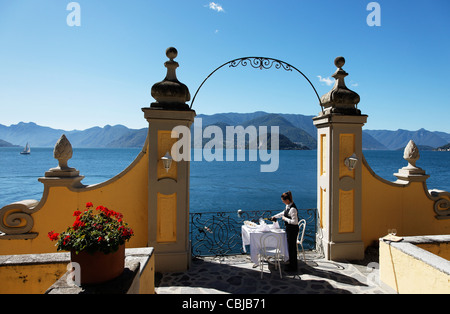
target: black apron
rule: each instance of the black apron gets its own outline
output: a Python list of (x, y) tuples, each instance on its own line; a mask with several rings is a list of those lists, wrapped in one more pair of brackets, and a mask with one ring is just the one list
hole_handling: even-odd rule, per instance
[[(297, 240), (299, 231), (299, 227), (298, 224), (290, 224), (286, 222), (285, 223), (286, 233), (288, 246), (289, 258), (289, 267), (295, 269), (297, 269)], [(289, 218), (287, 219), (292, 219), (292, 218), (289, 214), (290, 208), (294, 208), (298, 211), (295, 203), (292, 203), (292, 205), (286, 208), (284, 212), (284, 217)], [(298, 216), (298, 212), (297, 213), (297, 218)]]

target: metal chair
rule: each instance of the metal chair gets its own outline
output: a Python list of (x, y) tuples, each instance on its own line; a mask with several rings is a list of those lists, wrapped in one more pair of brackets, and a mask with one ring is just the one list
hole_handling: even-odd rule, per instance
[(301, 219), (298, 224), (299, 228), (299, 233), (297, 239), (297, 254), (298, 258), (300, 254), (299, 248), (299, 244), (300, 245), (303, 253), (303, 257), (306, 264), (306, 261), (305, 252), (303, 246), (304, 235), (306, 227), (306, 221), (305, 219)]
[(271, 263), (275, 264), (275, 269), (279, 268), (280, 278), (282, 278), (281, 268), (280, 261), (282, 260), (281, 247), (281, 239), (279, 235), (268, 233), (261, 236), (260, 243), (260, 256), (259, 263), (260, 261), (261, 280), (263, 277), (263, 272), (264, 262)]

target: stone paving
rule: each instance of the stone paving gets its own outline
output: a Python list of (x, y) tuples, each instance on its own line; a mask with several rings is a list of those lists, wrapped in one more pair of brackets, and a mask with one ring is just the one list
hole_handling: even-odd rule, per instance
[(309, 252), (304, 263), (303, 259), (299, 260), (299, 270), (295, 273), (284, 271), (284, 264), (281, 278), (278, 270), (272, 265), (264, 267), (263, 279), (261, 279), (260, 268), (252, 263), (248, 255), (238, 255), (218, 258), (206, 257), (192, 261), (190, 269), (182, 273), (172, 273), (156, 274), (156, 294), (381, 294), (392, 293), (378, 286), (379, 271), (377, 263), (367, 265), (350, 263), (329, 261), (322, 258), (315, 257), (313, 253)]

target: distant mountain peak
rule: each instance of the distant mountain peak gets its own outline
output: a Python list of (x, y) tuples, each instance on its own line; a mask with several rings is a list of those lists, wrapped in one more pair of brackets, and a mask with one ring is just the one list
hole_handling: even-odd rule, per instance
[[(119, 124), (113, 126), (108, 124), (103, 127), (96, 126), (82, 131), (78, 130), (66, 131), (38, 125), (34, 122), (21, 122), (7, 126), (0, 125), (0, 139), (14, 145), (23, 145), (27, 142), (33, 143), (33, 147), (53, 147), (62, 134), (66, 134), (73, 147), (140, 147), (144, 145), (147, 128), (135, 130)], [(251, 125), (258, 126), (279, 126), (282, 135), (295, 144), (306, 146), (312, 149), (316, 149), (317, 141), (317, 130), (312, 121), (312, 116), (297, 114), (269, 113), (262, 111), (258, 111), (250, 113), (238, 113), (234, 112), (210, 114), (198, 114), (195, 121), (201, 118), (203, 126), (216, 125), (222, 128), (241, 125), (245, 127)], [(425, 145), (435, 148), (448, 144), (450, 140), (450, 133), (431, 131), (421, 128), (415, 131), (400, 129), (396, 131), (390, 130), (363, 130), (363, 149), (384, 149), (395, 150), (406, 145), (411, 138), (418, 145)]]

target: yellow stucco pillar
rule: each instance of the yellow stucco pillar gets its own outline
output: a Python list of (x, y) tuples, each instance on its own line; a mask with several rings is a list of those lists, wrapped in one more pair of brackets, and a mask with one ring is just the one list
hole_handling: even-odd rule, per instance
[(362, 169), (362, 127), (367, 120), (367, 115), (362, 115), (356, 106), (359, 102), (359, 95), (345, 87), (344, 77), (348, 75), (342, 68), (345, 62), (344, 57), (337, 57), (334, 64), (339, 68), (333, 75), (336, 81), (333, 89), (321, 98), (321, 102), (324, 109), (317, 117), (313, 118), (314, 125), (318, 128), (317, 171), (317, 197), (319, 217), (319, 224), (323, 234), (322, 244), (326, 258), (332, 260), (356, 260), (364, 258), (364, 245), (361, 235), (361, 201), (362, 185), (361, 181)]
[[(152, 95), (157, 101), (148, 108), (142, 108), (145, 117), (149, 124), (148, 135), (149, 143), (148, 190), (148, 246), (155, 247), (155, 268), (157, 272), (176, 271), (184, 271), (188, 268), (190, 256), (189, 235), (189, 188), (190, 166), (189, 158), (177, 158), (176, 151), (172, 150), (173, 145), (179, 140), (177, 132), (173, 132), (174, 128), (182, 126), (189, 129), (194, 120), (195, 113), (185, 102), (191, 100), (188, 88), (177, 80), (175, 70), (179, 63), (172, 60), (177, 56), (176, 48), (167, 48), (166, 55), (170, 60), (165, 63), (167, 70), (167, 77), (162, 81), (152, 86)], [(190, 145), (182, 148), (187, 150), (190, 157)], [(168, 164), (164, 165), (163, 158), (170, 160)], [(190, 137), (185, 142), (190, 144)]]

